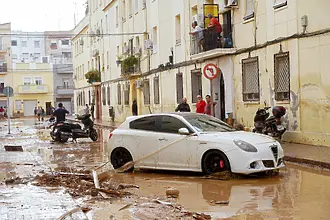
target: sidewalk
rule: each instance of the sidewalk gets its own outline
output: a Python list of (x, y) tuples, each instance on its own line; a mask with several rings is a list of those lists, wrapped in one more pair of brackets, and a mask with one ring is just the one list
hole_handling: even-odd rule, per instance
[[(99, 119), (95, 119), (94, 122), (95, 125), (99, 127), (110, 129), (114, 129), (118, 127), (121, 123), (117, 122), (106, 121)], [(78, 121), (74, 116), (69, 116), (68, 115), (67, 120), (73, 122), (78, 122), (80, 123), (79, 119)]]

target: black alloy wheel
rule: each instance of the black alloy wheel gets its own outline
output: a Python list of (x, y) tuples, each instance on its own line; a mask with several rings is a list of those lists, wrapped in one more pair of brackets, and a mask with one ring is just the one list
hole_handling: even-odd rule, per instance
[[(133, 161), (133, 159), (131, 155), (126, 149), (122, 148), (118, 148), (114, 150), (111, 155), (111, 162), (115, 170), (121, 167), (127, 163)], [(134, 169), (134, 167), (133, 167), (126, 171), (128, 172), (132, 172)]]
[(202, 162), (202, 167), (204, 174), (209, 175), (225, 171), (230, 171), (230, 164), (227, 158), (221, 151), (215, 150), (211, 150), (204, 155)]
[(98, 139), (98, 135), (97, 131), (93, 128), (94, 129), (91, 129), (90, 133), (90, 137), (92, 141), (96, 142)]

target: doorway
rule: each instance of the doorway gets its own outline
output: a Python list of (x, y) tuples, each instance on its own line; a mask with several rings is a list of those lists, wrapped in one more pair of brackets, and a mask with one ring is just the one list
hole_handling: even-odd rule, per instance
[(102, 110), (101, 95), (101, 86), (97, 86), (95, 87), (96, 99), (95, 107), (96, 109), (96, 117), (94, 118), (98, 119), (101, 119), (102, 117)]
[(231, 48), (233, 47), (232, 38), (232, 25), (231, 16), (231, 12), (230, 10), (224, 13), (223, 14), (223, 37), (225, 41), (225, 43), (224, 47), (227, 48)]
[(46, 102), (46, 115), (48, 115), (52, 114), (51, 106), (51, 102)]
[(225, 84), (223, 75), (221, 71), (218, 77), (212, 81), (213, 87), (213, 99), (216, 104), (214, 109), (215, 117), (220, 119), (223, 121), (225, 121), (226, 116), (225, 107)]

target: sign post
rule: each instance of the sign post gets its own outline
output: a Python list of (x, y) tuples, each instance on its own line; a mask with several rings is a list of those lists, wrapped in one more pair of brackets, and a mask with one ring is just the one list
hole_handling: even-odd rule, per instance
[(7, 97), (7, 110), (8, 126), (8, 134), (12, 133), (11, 132), (10, 127), (10, 97), (12, 97), (14, 92), (12, 87), (8, 86), (6, 86), (3, 91), (3, 92)]
[(203, 70), (203, 73), (206, 78), (209, 79), (210, 83), (210, 87), (211, 105), (211, 115), (214, 116), (215, 116), (214, 111), (213, 94), (213, 85), (212, 81), (218, 77), (219, 73), (219, 68), (214, 64), (210, 63), (206, 65)]

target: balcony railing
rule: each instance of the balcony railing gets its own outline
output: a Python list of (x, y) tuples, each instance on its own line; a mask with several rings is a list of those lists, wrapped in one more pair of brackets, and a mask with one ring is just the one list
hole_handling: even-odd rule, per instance
[(202, 37), (198, 32), (191, 36), (191, 55), (193, 55), (212, 50), (220, 48), (232, 48), (232, 40), (231, 36), (224, 38), (220, 37), (216, 32), (215, 26), (210, 28), (204, 29), (202, 32)]
[(141, 72), (140, 62), (140, 60), (137, 64), (131, 67), (124, 70), (122, 67), (121, 71), (123, 75), (127, 75), (139, 73)]
[(57, 86), (57, 94), (62, 95), (70, 95), (74, 94), (74, 86)]
[(49, 89), (47, 85), (22, 85), (18, 86), (18, 93), (21, 94), (37, 94), (48, 93)]

